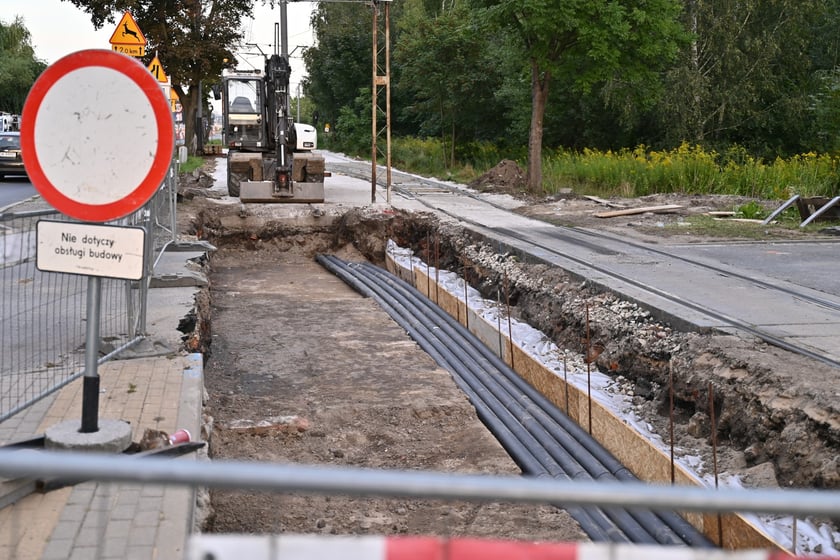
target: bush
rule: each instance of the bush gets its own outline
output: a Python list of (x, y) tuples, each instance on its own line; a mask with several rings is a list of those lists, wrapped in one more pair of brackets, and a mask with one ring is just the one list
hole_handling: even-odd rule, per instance
[[(778, 200), (786, 199), (793, 195), (837, 197), (839, 185), (840, 157), (833, 155), (808, 153), (786, 159), (778, 158), (771, 163), (752, 157), (742, 146), (732, 146), (721, 153), (684, 143), (673, 150), (650, 151), (644, 146), (616, 151), (585, 150), (581, 151), (545, 150), (543, 161), (543, 189), (546, 194), (553, 194), (564, 188), (571, 188), (581, 194), (634, 197), (657, 193), (710, 194), (728, 194)], [(468, 183), (505, 159), (512, 159), (524, 167), (527, 163), (526, 147), (508, 149), (489, 143), (473, 142), (457, 146), (455, 165), (446, 167), (442, 142), (436, 138), (392, 137), (392, 165), (405, 171)], [(325, 148), (363, 157), (370, 157), (370, 118), (344, 109), (336, 130), (324, 144)], [(385, 148), (383, 139), (380, 151)]]
[(563, 187), (571, 187), (583, 192), (604, 195), (639, 196), (655, 193), (718, 194), (731, 194), (770, 199), (784, 199), (795, 193), (805, 196), (834, 196), (838, 188), (837, 177), (839, 160), (836, 156), (807, 154), (785, 159), (777, 158), (771, 165), (752, 157), (742, 147), (734, 146), (722, 154), (685, 143), (673, 150), (649, 151), (643, 146), (628, 150), (602, 152), (586, 149), (581, 153), (561, 151), (545, 159), (543, 169), (544, 189), (551, 194)]

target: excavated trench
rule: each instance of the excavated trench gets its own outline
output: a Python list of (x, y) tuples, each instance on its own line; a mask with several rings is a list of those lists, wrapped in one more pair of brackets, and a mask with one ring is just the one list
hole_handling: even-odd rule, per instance
[[(390, 239), (433, 267), (458, 273), (486, 298), (509, 308), (511, 316), (536, 328), (564, 350), (570, 367), (595, 369), (615, 379), (614, 390), (630, 398), (632, 412), (668, 443), (672, 420), (675, 447), (701, 459), (697, 467), (700, 476), (713, 477), (713, 463), (721, 477), (736, 476), (743, 486), (764, 487), (840, 488), (840, 428), (833, 413), (836, 400), (835, 370), (753, 340), (726, 334), (679, 332), (656, 320), (650, 312), (562, 271), (519, 255), (501, 254), (483, 239), (469, 231), (437, 220), (433, 215), (363, 209), (350, 211), (334, 221), (316, 225), (269, 219), (235, 225), (233, 209), (207, 208), (195, 214), (190, 232), (213, 243), (226, 266), (240, 254), (249, 259), (273, 259), (290, 251), (313, 260), (317, 254), (338, 254), (384, 266), (386, 242)], [(195, 333), (186, 336), (189, 349), (203, 351), (212, 363), (214, 349), (209, 318), (213, 302), (203, 294)], [(802, 379), (819, 382), (811, 386)]]

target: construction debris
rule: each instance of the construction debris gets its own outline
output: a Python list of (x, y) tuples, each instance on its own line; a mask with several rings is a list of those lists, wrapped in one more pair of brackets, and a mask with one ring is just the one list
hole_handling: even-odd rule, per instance
[(669, 213), (684, 207), (680, 205), (662, 205), (658, 206), (652, 206), (637, 208), (633, 208), (597, 213), (593, 215), (599, 218), (607, 218), (648, 213)]
[(245, 419), (235, 420), (229, 423), (226, 428), (233, 431), (258, 435), (262, 435), (270, 433), (298, 433), (307, 431), (309, 428), (309, 421), (298, 416), (275, 416), (256, 421)]

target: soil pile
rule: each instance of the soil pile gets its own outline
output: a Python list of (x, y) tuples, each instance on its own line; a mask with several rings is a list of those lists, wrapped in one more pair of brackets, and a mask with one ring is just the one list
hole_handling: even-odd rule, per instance
[(469, 184), (469, 187), (473, 188), (482, 192), (488, 192), (510, 194), (520, 194), (525, 190), (526, 184), (525, 182), (526, 174), (517, 163), (511, 160), (504, 160)]

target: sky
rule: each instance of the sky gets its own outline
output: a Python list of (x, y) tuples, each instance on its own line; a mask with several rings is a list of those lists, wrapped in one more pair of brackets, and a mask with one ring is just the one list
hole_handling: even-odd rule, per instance
[[(25, 25), (31, 34), (31, 40), (37, 58), (51, 64), (66, 55), (79, 50), (98, 48), (111, 49), (109, 40), (117, 24), (106, 23), (102, 29), (95, 30), (88, 16), (69, 2), (58, 0), (0, 0), (0, 20), (10, 24), (18, 15), (22, 17)], [(308, 20), (315, 3), (309, 2), (292, 2), (287, 5), (287, 31), (292, 70), (290, 87), (292, 92), (305, 73), (300, 46), (310, 46), (313, 42)], [(279, 22), (280, 14), (279, 7), (272, 10), (255, 0), (254, 5), (255, 19), (243, 22), (244, 43), (258, 43), (263, 52), (269, 54), (273, 53), (274, 22)], [(258, 54), (248, 56), (243, 52), (239, 60), (239, 67), (263, 66), (262, 57)], [(257, 53), (255, 49), (246, 47), (247, 51)], [(166, 72), (166, 60), (161, 61)]]

